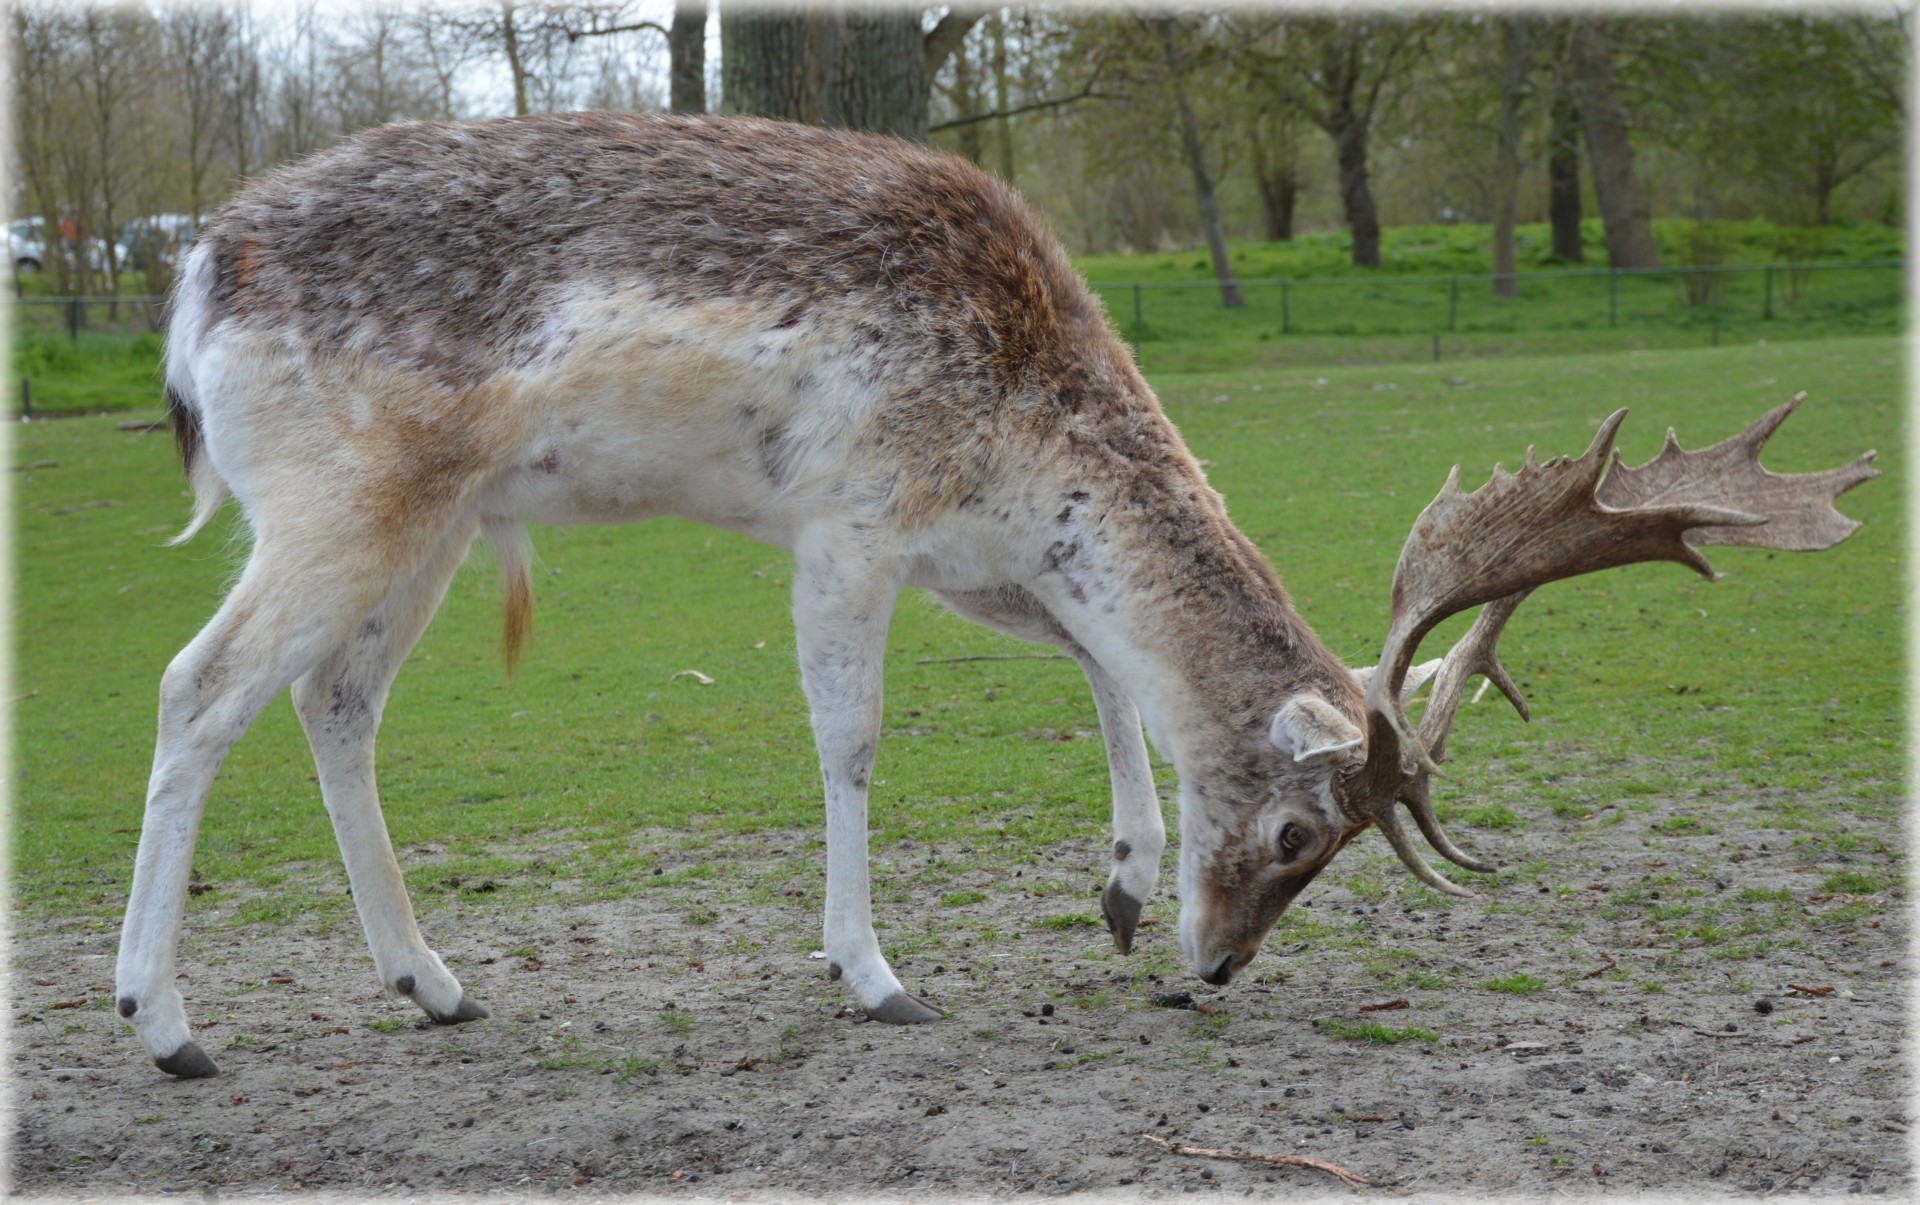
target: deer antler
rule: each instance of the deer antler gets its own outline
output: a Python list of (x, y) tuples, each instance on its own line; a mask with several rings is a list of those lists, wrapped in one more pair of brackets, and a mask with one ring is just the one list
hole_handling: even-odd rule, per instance
[[(1433, 814), (1429, 789), (1467, 679), (1477, 674), (1489, 678), (1526, 719), (1527, 707), (1494, 653), (1502, 627), (1533, 589), (1556, 580), (1642, 561), (1675, 560), (1714, 580), (1716, 575), (1694, 544), (1737, 544), (1786, 550), (1819, 550), (1837, 544), (1860, 526), (1833, 509), (1836, 496), (1876, 475), (1871, 450), (1845, 466), (1817, 473), (1774, 475), (1757, 463), (1761, 446), (1806, 395), (1800, 394), (1732, 438), (1696, 453), (1681, 450), (1671, 430), (1661, 455), (1636, 469), (1624, 465), (1612, 445), (1626, 410), (1611, 415), (1581, 457), (1536, 462), (1532, 447), (1518, 474), (1496, 466), (1489, 482), (1471, 494), (1461, 492), (1457, 465), (1434, 501), (1422, 512), (1402, 551), (1393, 584), (1393, 609), (1381, 660), (1367, 683), (1368, 762), (1342, 783), (1343, 807), (1378, 824), (1399, 856), (1424, 882), (1455, 894), (1465, 893), (1428, 866), (1401, 828), (1392, 805), (1405, 802), (1432, 848), (1468, 870), (1491, 870), (1452, 845)], [(1447, 617), (1483, 603), (1482, 614), (1442, 663), (1417, 734), (1406, 719), (1400, 691), (1421, 639)], [(1414, 766), (1404, 765), (1401, 751), (1409, 746)]]

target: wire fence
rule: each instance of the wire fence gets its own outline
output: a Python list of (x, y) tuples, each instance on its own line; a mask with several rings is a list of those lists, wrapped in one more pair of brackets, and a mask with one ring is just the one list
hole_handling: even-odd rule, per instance
[(162, 328), (166, 297), (157, 295), (18, 297), (10, 300), (14, 315), (15, 334), (51, 335), (63, 333), (77, 343), (83, 333), (94, 332), (130, 335), (159, 332)]
[[(1518, 333), (1656, 326), (1740, 326), (1770, 322), (1870, 327), (1897, 326), (1904, 320), (1904, 260), (1876, 260), (1630, 269), (1577, 269), (1529, 273), (1260, 279), (1234, 281), (1244, 304), (1230, 309), (1221, 302), (1219, 281), (1143, 282), (1092, 282), (1115, 321), (1132, 342), (1189, 338), (1239, 331), (1265, 338), (1299, 335), (1421, 335), (1459, 332)], [(1509, 282), (1511, 296), (1496, 296), (1495, 281)]]
[[(1876, 260), (1630, 269), (1577, 269), (1530, 273), (1255, 279), (1234, 282), (1245, 304), (1231, 310), (1220, 303), (1218, 281), (1091, 282), (1124, 334), (1134, 343), (1240, 333), (1253, 337), (1545, 332), (1652, 326), (1742, 326), (1770, 322), (1895, 328), (1904, 321), (1904, 260)], [(165, 297), (148, 295), (21, 297), (12, 300), (15, 334), (66, 335), (76, 343), (85, 332), (137, 335), (162, 329)], [(1496, 296), (1494, 282), (1511, 281), (1511, 296)]]

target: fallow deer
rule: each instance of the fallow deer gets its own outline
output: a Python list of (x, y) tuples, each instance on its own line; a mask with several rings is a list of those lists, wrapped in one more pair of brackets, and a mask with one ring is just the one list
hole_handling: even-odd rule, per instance
[[(197, 825), (220, 760), (266, 703), (291, 685), (380, 980), (443, 1023), (487, 1016), (420, 936), (382, 818), (374, 777), (374, 737), (391, 682), (477, 534), (494, 544), (503, 566), (508, 661), (526, 638), (531, 603), (525, 523), (622, 523), (673, 513), (791, 549), (798, 650), (828, 808), (824, 947), (834, 973), (871, 1017), (908, 1024), (939, 1015), (904, 991), (879, 949), (869, 905), (866, 808), (881, 714), (882, 653), (890, 612), (903, 585), (928, 587), (966, 618), (1070, 652), (1090, 681), (1111, 765), (1115, 841), (1102, 910), (1123, 951), (1154, 883), (1166, 839), (1140, 725), (1179, 773), (1179, 946), (1195, 974), (1218, 985), (1245, 966), (1288, 903), (1361, 830), (1376, 823), (1422, 880), (1455, 892), (1412, 848), (1393, 809), (1405, 801), (1435, 850), (1480, 870), (1435, 824), (1426, 788), (1466, 677), (1483, 673), (1519, 702), (1492, 649), (1502, 621), (1541, 582), (1633, 560), (1666, 557), (1706, 570), (1689, 541), (1824, 548), (1852, 530), (1830, 499), (1873, 472), (1865, 459), (1828, 474), (1775, 479), (1757, 468), (1758, 445), (1784, 411), (1716, 450), (1605, 471), (1616, 416), (1580, 460), (1528, 467), (1467, 496), (1453, 483), (1418, 521), (1396, 578), (1392, 629), (1379, 668), (1356, 675), (1297, 616), (1271, 567), (1234, 527), (1081, 278), (1010, 188), (951, 156), (881, 138), (749, 120), (576, 114), (379, 128), (249, 185), (204, 227), (171, 300), (165, 390), (196, 504), (186, 540), (232, 495), (253, 532), (250, 558), (223, 605), (162, 676), (156, 752), (117, 969), (117, 1005), (161, 1070), (188, 1078), (216, 1070), (190, 1033), (173, 969)], [(1445, 662), (1417, 732), (1402, 711), (1418, 640), (1443, 616), (1490, 602)]]

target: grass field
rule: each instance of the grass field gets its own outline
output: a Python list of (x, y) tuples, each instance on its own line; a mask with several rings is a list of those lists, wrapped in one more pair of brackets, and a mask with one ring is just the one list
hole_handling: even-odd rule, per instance
[[(1503, 655), (1535, 707), (1531, 727), (1491, 702), (1463, 715), (1441, 814), (1470, 830), (1522, 826), (1541, 813), (1631, 822), (1638, 798), (1699, 793), (1698, 825), (1712, 826), (1715, 792), (1763, 784), (1816, 791), (1896, 830), (1902, 770), (1903, 353), (1892, 336), (1472, 362), (1152, 374), (1157, 388), (1242, 528), (1268, 553), (1321, 637), (1353, 664), (1371, 662), (1384, 630), (1390, 574), (1403, 534), (1456, 461), (1469, 485), (1537, 443), (1543, 453), (1577, 452), (1612, 408), (1633, 407), (1621, 444), (1631, 462), (1653, 455), (1669, 423), (1691, 447), (1719, 439), (1802, 388), (1811, 396), (1766, 457), (1776, 472), (1829, 467), (1873, 446), (1885, 475), (1841, 500), (1867, 527), (1841, 548), (1815, 557), (1716, 549), (1717, 585), (1672, 566), (1645, 566), (1548, 588), (1519, 613)], [(718, 901), (772, 891), (698, 854), (728, 833), (819, 828), (819, 790), (787, 613), (790, 558), (782, 551), (677, 521), (625, 528), (536, 531), (538, 637), (517, 679), (506, 679), (497, 659), (498, 599), (491, 566), (469, 565), (397, 683), (380, 740), (381, 791), (416, 901), (541, 898), (556, 889), (603, 897), (699, 885)], [(214, 608), (241, 555), (232, 512), (185, 549), (161, 547), (188, 513), (171, 440), (94, 417), (15, 427), (17, 531), (13, 892), (16, 906), (94, 926), (116, 925), (137, 838), (160, 671)], [(1105, 830), (1107, 787), (1093, 704), (1070, 662), (922, 662), (926, 659), (1035, 651), (962, 623), (911, 592), (896, 613), (872, 817), (878, 849), (903, 836), (959, 842), (980, 860), (1019, 863), (1055, 842)], [(225, 762), (202, 828), (195, 869), (206, 882), (259, 886), (238, 919), (330, 925), (352, 915), (303, 739), (285, 700), (275, 703)], [(1815, 847), (1840, 827), (1825, 810), (1782, 803), (1774, 821)], [(938, 885), (955, 867), (902, 862), (893, 876)], [(673, 674), (687, 668), (712, 676), (710, 688)], [(677, 870), (652, 874), (670, 847)], [(817, 841), (791, 856), (817, 861)]]

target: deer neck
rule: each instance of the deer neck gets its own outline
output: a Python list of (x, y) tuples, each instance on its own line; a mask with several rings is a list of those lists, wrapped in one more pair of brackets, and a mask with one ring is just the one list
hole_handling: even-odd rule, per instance
[(1278, 703), (1299, 690), (1317, 692), (1356, 719), (1364, 713), (1354, 679), (1294, 610), (1274, 570), (1229, 520), (1221, 500), (1156, 408), (1150, 438), (1135, 441), (1128, 457), (1100, 457), (1058, 501), (1036, 556), (1040, 569), (1030, 584), (1065, 628), (1134, 698), (1156, 746), (1174, 761), (1184, 781), (1197, 772), (1232, 770), (1273, 752), (1265, 735)]

